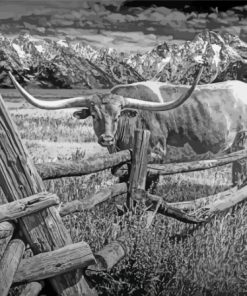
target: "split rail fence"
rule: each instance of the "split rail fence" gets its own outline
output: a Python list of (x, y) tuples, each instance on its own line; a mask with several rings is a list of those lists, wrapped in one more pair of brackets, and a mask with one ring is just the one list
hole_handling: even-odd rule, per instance
[[(54, 163), (46, 163), (34, 165), (27, 152), (0, 96), (0, 187), (2, 194), (0, 191), (0, 296), (7, 296), (11, 286), (21, 283), (28, 283), (21, 295), (38, 295), (48, 280), (56, 294), (65, 296), (98, 295), (96, 291), (85, 277), (85, 270), (89, 276), (96, 270), (109, 270), (128, 253), (124, 235), (111, 243), (98, 252), (94, 254), (86, 242), (73, 243), (62, 221), (62, 217), (68, 214), (93, 208), (97, 204), (116, 197), (125, 194), (127, 206), (131, 210), (137, 201), (143, 201), (148, 207), (149, 211), (171, 217), (187, 223), (200, 224), (208, 222), (215, 214), (228, 209), (243, 201), (247, 198), (247, 187), (243, 186), (246, 178), (246, 162), (247, 154), (246, 150), (235, 152), (229, 155), (210, 160), (160, 165), (148, 164), (148, 155), (149, 131), (136, 130), (133, 151), (128, 150), (97, 158), (90, 158), (80, 163), (71, 161)], [(146, 177), (150, 175), (167, 175), (202, 170), (225, 165), (233, 162), (233, 181), (234, 187), (221, 193), (192, 201), (169, 203), (165, 202), (165, 198), (145, 192)], [(54, 194), (46, 191), (43, 180), (75, 176), (80, 176), (123, 165), (128, 163), (130, 169), (128, 181), (116, 184), (93, 195), (86, 199), (71, 201), (59, 207), (59, 198)], [(23, 258), (26, 243), (32, 249), (34, 257)], [(190, 213), (199, 208), (201, 209), (200, 216)]]

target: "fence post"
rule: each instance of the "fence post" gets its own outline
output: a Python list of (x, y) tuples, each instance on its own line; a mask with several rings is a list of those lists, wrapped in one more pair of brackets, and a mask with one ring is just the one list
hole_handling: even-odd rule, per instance
[[(247, 161), (246, 159), (243, 159), (235, 161), (232, 164), (232, 180), (233, 186), (235, 186), (242, 187), (247, 180)], [(236, 135), (233, 143), (231, 148), (231, 152), (240, 151), (245, 149), (247, 136), (246, 138), (246, 131), (241, 131), (236, 134)]]
[(134, 133), (134, 144), (132, 158), (130, 178), (129, 190), (127, 198), (127, 205), (129, 209), (133, 209), (133, 200), (139, 200), (143, 198), (141, 193), (145, 190), (146, 182), (147, 171), (148, 153), (148, 149), (149, 143), (150, 131), (137, 129)]
[[(45, 191), (45, 187), (37, 171), (21, 141), (20, 137), (8, 113), (1, 96), (0, 97), (0, 173), (1, 187), (7, 202), (18, 200), (37, 193)], [(51, 251), (72, 243), (72, 240), (63, 223), (57, 209), (53, 206), (33, 214), (25, 217), (19, 218), (18, 222), (26, 240), (30, 245), (35, 254)], [(50, 281), (57, 294), (64, 296), (88, 295), (96, 295), (94, 290), (91, 290), (83, 275), (81, 270), (75, 270), (68, 273), (51, 278)], [(0, 204), (6, 202), (0, 195)]]
[(232, 180), (233, 186), (237, 186), (240, 187), (246, 182), (247, 178), (247, 163), (246, 159), (242, 159), (240, 160), (234, 161), (232, 164)]

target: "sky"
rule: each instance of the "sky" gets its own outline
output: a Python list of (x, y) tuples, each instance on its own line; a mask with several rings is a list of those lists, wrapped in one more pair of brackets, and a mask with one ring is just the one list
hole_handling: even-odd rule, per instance
[(17, 19), (23, 15), (38, 14), (45, 13), (43, 14), (50, 13), (58, 8), (60, 9), (64, 8), (66, 9), (75, 8), (81, 5), (83, 5), (83, 0), (80, 1), (76, 0), (41, 0), (0, 0), (0, 19), (16, 18)]

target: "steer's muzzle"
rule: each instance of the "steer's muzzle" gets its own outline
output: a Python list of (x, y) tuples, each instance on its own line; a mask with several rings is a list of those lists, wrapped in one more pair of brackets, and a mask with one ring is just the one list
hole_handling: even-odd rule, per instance
[(101, 146), (107, 147), (105, 146), (108, 146), (113, 145), (114, 143), (114, 137), (110, 135), (104, 134), (103, 134), (99, 137), (98, 142)]

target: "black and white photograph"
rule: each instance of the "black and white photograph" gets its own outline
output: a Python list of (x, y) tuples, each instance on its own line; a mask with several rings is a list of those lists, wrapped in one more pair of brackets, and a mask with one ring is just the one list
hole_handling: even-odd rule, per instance
[(82, 0), (0, 0), (0, 296), (247, 296), (247, 8), (247, 1), (192, 1)]

